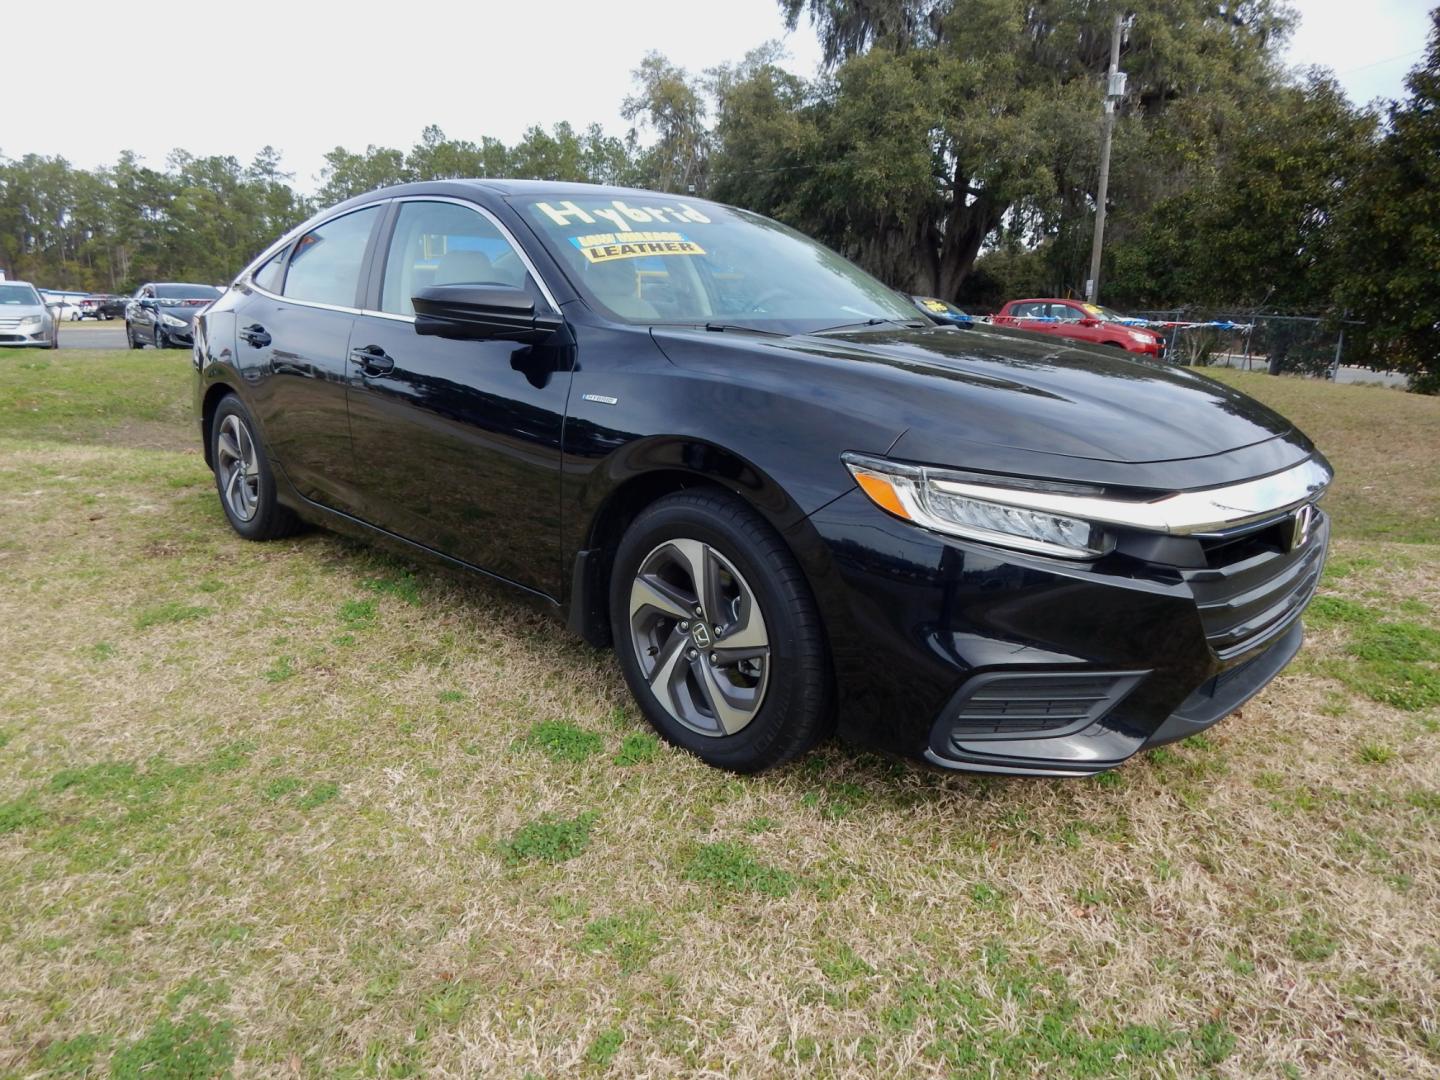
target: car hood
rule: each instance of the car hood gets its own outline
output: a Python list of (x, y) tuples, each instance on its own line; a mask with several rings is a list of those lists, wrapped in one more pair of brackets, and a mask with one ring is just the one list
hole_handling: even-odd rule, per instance
[(185, 301), (170, 304), (162, 303), (158, 310), (162, 314), (183, 320), (188, 323), (193, 321), (196, 315), (205, 309), (212, 301), (205, 300), (201, 301)]
[[(1256, 474), (1283, 468), (1314, 450), (1287, 420), (1238, 391), (1194, 373), (1128, 353), (1095, 349), (1048, 337), (986, 329), (896, 327), (783, 338), (746, 337), (751, 350), (785, 364), (790, 380), (804, 380), (817, 396), (840, 403), (862, 400), (866, 422), (888, 422), (895, 442), (878, 450), (917, 461), (1058, 476), (1110, 476), (1117, 482), (1169, 481), (1194, 470), (1079, 468), (1083, 462), (1147, 465), (1227, 455), (1227, 463), (1205, 475)], [(656, 337), (674, 363), (686, 367), (687, 355), (704, 364), (707, 348), (688, 350), (666, 339), (740, 336), (657, 330)]]
[(22, 319), (48, 315), (48, 308), (42, 305), (26, 304), (6, 304), (0, 306), (0, 317), (8, 319)]

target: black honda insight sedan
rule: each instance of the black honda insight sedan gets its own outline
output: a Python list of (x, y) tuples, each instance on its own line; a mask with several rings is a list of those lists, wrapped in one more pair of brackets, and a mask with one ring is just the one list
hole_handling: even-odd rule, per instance
[(1328, 546), (1328, 517), (1316, 506), (1332, 475), (1323, 457), (1289, 422), (1236, 391), (1186, 371), (1026, 332), (932, 326), (904, 299), (833, 252), (773, 220), (694, 198), (578, 184), (477, 180), (411, 184), (373, 192), (322, 212), (264, 251), (195, 322), (195, 409), (225, 515), (244, 538), (271, 540), (308, 521), (395, 545), (514, 586), (597, 647), (611, 643), (641, 710), (664, 737), (722, 768), (752, 772), (797, 756), (828, 733), (949, 768), (1047, 776), (1086, 776), (1215, 723), (1261, 689), (1295, 654)]

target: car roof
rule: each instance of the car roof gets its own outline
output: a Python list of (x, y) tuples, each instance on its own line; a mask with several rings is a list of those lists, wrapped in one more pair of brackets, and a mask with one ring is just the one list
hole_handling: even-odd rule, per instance
[(647, 189), (576, 182), (497, 178), (458, 178), (441, 180), (422, 181), (380, 188), (357, 197), (346, 202), (391, 197), (404, 194), (440, 193), (444, 188), (453, 191), (455, 187), (466, 187), (506, 197), (517, 196), (542, 196), (559, 197), (567, 195), (656, 199), (682, 199), (700, 202), (712, 202), (697, 195), (669, 193)]
[(30, 281), (10, 279), (6, 279), (0, 280), (0, 285), (21, 285), (28, 286), (33, 289), (38, 289)]
[(1080, 306), (1084, 301), (1063, 298), (1045, 297), (1033, 297), (1031, 298), (1015, 299), (1007, 302), (1007, 304), (1032, 303), (1060, 303)]
[(467, 181), (477, 186), (509, 196), (532, 195), (557, 195), (568, 193), (609, 196), (631, 196), (699, 199), (699, 196), (675, 194), (637, 188), (572, 182), (519, 179), (486, 179)]

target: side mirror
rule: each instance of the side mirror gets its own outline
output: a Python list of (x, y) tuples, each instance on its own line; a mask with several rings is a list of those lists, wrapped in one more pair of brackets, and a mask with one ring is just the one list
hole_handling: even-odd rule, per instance
[(1093, 328), (1101, 325), (1101, 320), (1091, 317), (1085, 317), (1079, 320), (1079, 325), (1083, 327)]
[(146, 297), (142, 297), (139, 301), (139, 306), (148, 309), (155, 309), (157, 306), (157, 302), (154, 298)]
[(464, 340), (498, 340), (538, 345), (555, 335), (565, 323), (559, 314), (536, 313), (534, 299), (522, 288), (503, 285), (441, 285), (423, 288), (412, 297), (416, 315), (415, 328), (417, 334)]

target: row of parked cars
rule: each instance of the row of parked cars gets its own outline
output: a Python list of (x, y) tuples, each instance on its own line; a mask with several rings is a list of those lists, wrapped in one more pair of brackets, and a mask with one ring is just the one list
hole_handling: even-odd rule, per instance
[[(46, 304), (34, 288), (25, 282), (0, 283), (0, 302), (16, 310), (0, 315), (0, 344), (56, 346), (53, 322), (68, 319), (125, 320), (127, 343), (131, 349), (191, 345), (191, 325), (197, 312), (220, 295), (220, 290), (209, 285), (182, 283), (146, 283), (131, 297), (97, 294), (81, 299), (78, 303)], [(1006, 326), (1162, 358), (1167, 344), (1163, 334), (1138, 325), (1138, 321), (1097, 305), (1059, 298), (1033, 298), (1009, 301), (989, 321), (991, 325)], [(916, 295), (909, 299), (936, 324), (972, 325), (976, 319), (953, 304), (935, 297)]]
[(92, 318), (103, 322), (123, 317), (129, 348), (184, 346), (191, 345), (191, 327), (196, 314), (221, 294), (219, 289), (210, 285), (181, 283), (145, 283), (131, 296), (95, 295), (81, 299), (78, 304), (68, 301), (51, 302), (29, 281), (0, 281), (0, 346), (57, 348), (60, 322)]
[[(1010, 327), (1150, 356), (1159, 360), (1166, 352), (1166, 339), (1164, 335), (1143, 325), (1143, 321), (1122, 315), (1110, 309), (1080, 301), (1056, 298), (1032, 298), (1009, 301), (988, 321), (990, 325)], [(935, 297), (913, 296), (912, 301), (935, 322), (965, 326), (974, 324), (978, 320), (953, 304)]]

